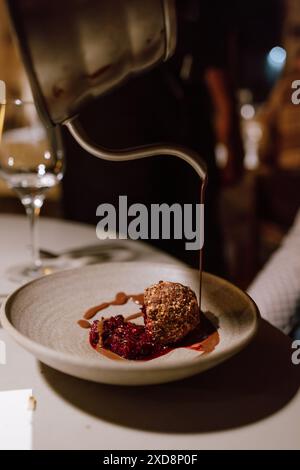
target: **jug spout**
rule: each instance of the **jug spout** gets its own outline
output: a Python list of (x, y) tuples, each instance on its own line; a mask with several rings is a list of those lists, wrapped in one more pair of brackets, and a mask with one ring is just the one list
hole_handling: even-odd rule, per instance
[(198, 175), (202, 184), (206, 184), (207, 176), (207, 169), (206, 164), (199, 155), (198, 153), (193, 150), (180, 145), (168, 144), (155, 144), (142, 146), (134, 148), (118, 150), (105, 149), (103, 147), (92, 142), (82, 127), (77, 118), (66, 122), (65, 124), (78, 144), (90, 154), (104, 160), (113, 161), (127, 161), (156, 156), (173, 156), (182, 159), (193, 168)]

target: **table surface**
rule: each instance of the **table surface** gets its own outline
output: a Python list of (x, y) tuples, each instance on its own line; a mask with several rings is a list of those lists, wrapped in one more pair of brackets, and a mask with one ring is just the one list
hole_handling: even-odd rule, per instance
[[(54, 370), (39, 362), (31, 355), (21, 348), (0, 327), (0, 346), (5, 344), (6, 354), (6, 365), (0, 365), (0, 418), (0, 448), (67, 449), (293, 449), (300, 449), (300, 367), (291, 363), (291, 340), (262, 319), (257, 336), (245, 350), (225, 363), (197, 376), (175, 383), (143, 387), (125, 387), (102, 385), (77, 379)], [(6, 279), (5, 271), (8, 266), (28, 260), (28, 243), (27, 222), (23, 216), (0, 216), (0, 295), (11, 291), (15, 286)], [(62, 221), (42, 218), (40, 230), (43, 248), (57, 252), (72, 248), (94, 245), (101, 242), (97, 240), (94, 227)], [(172, 258), (139, 242), (122, 240), (130, 259), (175, 262)], [(32, 394), (36, 401), (28, 400)]]

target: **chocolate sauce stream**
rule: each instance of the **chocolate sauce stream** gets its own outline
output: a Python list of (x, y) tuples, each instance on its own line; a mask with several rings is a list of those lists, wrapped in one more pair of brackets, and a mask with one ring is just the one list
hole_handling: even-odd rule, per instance
[[(202, 280), (203, 260), (203, 247), (202, 247), (199, 252), (199, 300), (199, 309), (201, 313), (201, 306), (202, 284)], [(207, 175), (203, 181), (202, 180), (200, 191), (200, 204), (204, 205), (205, 197), (205, 191), (207, 183)]]

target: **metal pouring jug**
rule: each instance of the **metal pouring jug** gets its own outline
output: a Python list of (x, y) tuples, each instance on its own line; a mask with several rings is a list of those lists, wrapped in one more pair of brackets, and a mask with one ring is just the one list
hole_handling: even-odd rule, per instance
[(184, 160), (194, 168), (201, 180), (200, 202), (203, 203), (204, 191), (207, 176), (205, 164), (196, 152), (181, 146), (158, 144), (123, 150), (108, 150), (91, 141), (80, 125), (80, 110), (91, 100), (109, 91), (131, 75), (145, 71), (171, 56), (176, 46), (176, 21), (175, 0), (6, 0), (10, 16), (18, 41), (21, 54), (28, 76), (37, 108), (46, 125), (66, 125), (77, 142), (89, 153), (99, 158), (114, 161), (133, 160), (152, 156), (171, 155)]
[(132, 74), (140, 72), (168, 58), (173, 52), (176, 42), (176, 20), (173, 0), (7, 0), (10, 15), (19, 41), (19, 45), (32, 88), (35, 100), (44, 114), (44, 118), (55, 124), (60, 124), (77, 114), (81, 107), (94, 97), (99, 96), (110, 90)]

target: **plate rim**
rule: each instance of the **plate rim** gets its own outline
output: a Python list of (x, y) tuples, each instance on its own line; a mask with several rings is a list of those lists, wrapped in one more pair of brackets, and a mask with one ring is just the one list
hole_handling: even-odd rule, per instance
[[(96, 368), (99, 370), (113, 370), (122, 372), (129, 371), (164, 371), (180, 369), (197, 363), (201, 360), (202, 365), (211, 362), (219, 364), (228, 358), (236, 354), (243, 349), (250, 343), (257, 333), (260, 316), (259, 310), (256, 304), (249, 294), (227, 280), (213, 274), (203, 271), (202, 276), (217, 280), (234, 290), (246, 298), (253, 314), (253, 323), (251, 329), (245, 338), (225, 351), (214, 351), (213, 362), (210, 355), (200, 355), (199, 358), (185, 359), (177, 363), (171, 363), (167, 364), (163, 361), (159, 363), (151, 361), (132, 361), (128, 360), (120, 361), (100, 361), (90, 358), (87, 360), (79, 356), (53, 349), (27, 337), (16, 328), (9, 319), (7, 310), (12, 302), (19, 292), (45, 279), (56, 277), (65, 273), (78, 271), (93, 267), (99, 266), (103, 267), (103, 263), (73, 268), (39, 277), (26, 283), (16, 289), (5, 299), (0, 308), (0, 320), (3, 327), (18, 344), (32, 354), (37, 358), (41, 355), (51, 357), (51, 360), (67, 363), (68, 365), (82, 367), (93, 370)], [(169, 263), (148, 262), (111, 262), (110, 265), (131, 265), (129, 266), (138, 265), (161, 266), (168, 268), (181, 270), (199, 274), (198, 270), (186, 266)]]

